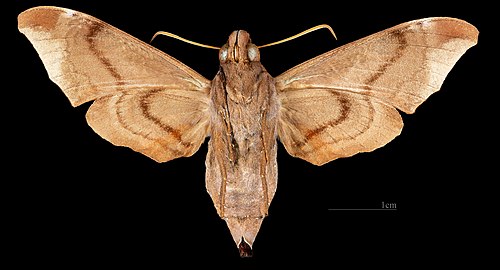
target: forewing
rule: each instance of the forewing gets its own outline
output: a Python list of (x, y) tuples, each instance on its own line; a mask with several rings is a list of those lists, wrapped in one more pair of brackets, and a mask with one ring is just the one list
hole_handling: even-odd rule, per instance
[[(88, 122), (97, 133), (114, 144), (127, 146), (158, 161), (164, 161), (194, 153), (207, 134), (208, 126), (208, 101), (209, 81), (177, 60), (116, 28), (91, 16), (68, 9), (53, 7), (36, 7), (21, 13), (18, 18), (18, 28), (33, 44), (46, 68), (50, 78), (61, 88), (74, 107), (89, 101), (96, 100), (89, 111), (87, 117)], [(201, 133), (196, 136), (190, 135), (195, 131)]]
[(368, 152), (384, 145), (398, 135), (403, 125), (401, 118), (396, 108), (410, 114), (433, 93), (439, 90), (447, 74), (466, 50), (477, 43), (478, 32), (475, 27), (464, 21), (451, 18), (428, 18), (401, 24), (325, 53), (293, 68), (276, 78), (278, 96), (282, 104), (279, 128), (279, 137), (289, 153), (294, 156), (300, 157), (312, 163), (320, 165), (337, 158), (350, 156), (359, 152)]

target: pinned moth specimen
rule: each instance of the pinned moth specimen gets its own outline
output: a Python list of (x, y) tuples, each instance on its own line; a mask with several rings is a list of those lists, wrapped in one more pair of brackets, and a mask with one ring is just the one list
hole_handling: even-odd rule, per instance
[(447, 74), (462, 55), (477, 43), (478, 31), (473, 25), (459, 19), (442, 17), (428, 18), (403, 23), (327, 52), (294, 67), (276, 77), (272, 77), (260, 62), (259, 48), (251, 42), (249, 34), (242, 29), (231, 33), (226, 44), (219, 49), (220, 68), (211, 82), (174, 58), (110, 25), (91, 16), (69, 9), (54, 7), (36, 7), (19, 14), (18, 28), (32, 43), (44, 64), (50, 79), (60, 87), (74, 107), (93, 100), (86, 116), (88, 123), (97, 134), (117, 146), (126, 146), (159, 162), (193, 155), (204, 141), (209, 136), (206, 164), (206, 187), (221, 218), (225, 220), (242, 257), (251, 256), (253, 244), (277, 188), (277, 138), (281, 141), (289, 154), (319, 166), (336, 159), (374, 150), (385, 145), (399, 135), (403, 126), (399, 110), (410, 114), (433, 93), (439, 90)]

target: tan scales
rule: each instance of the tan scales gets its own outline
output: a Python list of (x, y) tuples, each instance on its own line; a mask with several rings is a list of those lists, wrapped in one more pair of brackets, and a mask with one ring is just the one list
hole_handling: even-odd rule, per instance
[(115, 145), (128, 147), (160, 162), (193, 155), (206, 138), (210, 137), (206, 162), (206, 186), (218, 213), (227, 223), (241, 256), (251, 256), (251, 248), (277, 188), (277, 138), (282, 142), (289, 154), (317, 165), (322, 165), (335, 159), (373, 150), (383, 146), (400, 134), (403, 124), (399, 110), (410, 114), (433, 93), (439, 90), (446, 76), (465, 51), (477, 43), (478, 31), (473, 25), (459, 19), (438, 17), (410, 21), (382, 31), (322, 54), (293, 68), (274, 78), (262, 66), (258, 47), (251, 42), (249, 34), (242, 30), (234, 31), (219, 52), (220, 68), (214, 79), (210, 81), (177, 60), (153, 47), (91, 16), (69, 9), (54, 7), (36, 7), (21, 13), (18, 18), (18, 29), (28, 37), (40, 56), (50, 77), (64, 92), (74, 107), (93, 100), (86, 117), (89, 124), (97, 134)]

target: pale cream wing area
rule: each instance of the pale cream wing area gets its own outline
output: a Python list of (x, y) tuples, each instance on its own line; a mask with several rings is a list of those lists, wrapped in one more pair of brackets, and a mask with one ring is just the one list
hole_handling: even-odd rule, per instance
[(289, 70), (277, 77), (275, 82), (281, 106), (278, 131), (280, 139), (289, 153), (317, 165), (321, 165), (337, 158), (351, 156), (360, 152), (369, 152), (384, 145), (399, 135), (403, 125), (398, 109), (410, 114), (433, 93), (439, 90), (445, 78), (460, 57), (471, 47), (477, 43), (478, 31), (473, 25), (459, 19), (438, 17), (412, 21), (398, 25), (322, 54)]
[(35, 48), (48, 72), (50, 79), (59, 86), (74, 107), (89, 101), (96, 100), (87, 114), (87, 120), (92, 128), (105, 139), (116, 145), (127, 146), (160, 162), (166, 161), (182, 156), (188, 156), (194, 153), (207, 135), (209, 127), (208, 105), (209, 101), (208, 95), (210, 82), (202, 76), (172, 57), (116, 28), (89, 15), (68, 9), (55, 7), (36, 7), (25, 11), (18, 16), (18, 28), (28, 38)]

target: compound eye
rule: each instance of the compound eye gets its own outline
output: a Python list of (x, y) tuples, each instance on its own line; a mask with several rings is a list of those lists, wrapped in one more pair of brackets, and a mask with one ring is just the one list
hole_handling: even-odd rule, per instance
[(228, 47), (226, 43), (220, 50), (219, 55), (219, 59), (221, 62), (225, 62), (227, 60), (228, 56)]
[(260, 61), (260, 54), (259, 50), (256, 45), (252, 44), (249, 44), (247, 49), (248, 55), (248, 59), (251, 61)]

